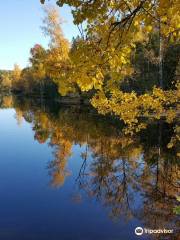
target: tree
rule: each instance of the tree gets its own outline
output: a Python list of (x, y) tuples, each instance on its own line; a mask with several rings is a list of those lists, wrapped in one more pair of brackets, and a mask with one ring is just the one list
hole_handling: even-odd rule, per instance
[(50, 8), (44, 8), (45, 16), (43, 23), (42, 29), (45, 35), (49, 37), (50, 38), (49, 47), (50, 47), (47, 54), (45, 63), (47, 75), (49, 77), (58, 85), (59, 91), (62, 95), (65, 95), (66, 91), (69, 92), (73, 91), (74, 89), (73, 83), (69, 82), (68, 79), (68, 69), (69, 71), (71, 65), (69, 57), (70, 44), (66, 38), (64, 37), (63, 32), (61, 26), (63, 22), (60, 17), (57, 9), (53, 7), (48, 7)]
[(1, 83), (2, 89), (10, 91), (8, 90), (11, 90), (12, 85), (12, 81), (11, 77), (9, 73), (3, 73), (1, 76)]
[(33, 76), (34, 79), (40, 87), (40, 92), (41, 100), (43, 99), (44, 91), (44, 87), (46, 79), (46, 74), (45, 63), (46, 55), (47, 57), (46, 51), (41, 45), (37, 44), (30, 50), (31, 55), (30, 59), (31, 65), (31, 69)]
[(21, 70), (19, 66), (19, 65), (15, 64), (14, 67), (14, 68), (12, 72), (12, 85), (14, 90), (18, 90), (21, 89), (22, 85), (21, 84)]
[[(137, 116), (144, 114), (136, 108), (139, 104), (132, 104), (135, 98), (139, 101), (143, 100), (151, 107), (147, 100), (147, 95), (138, 98), (134, 93), (124, 94), (120, 89), (120, 85), (122, 81), (134, 73), (131, 62), (132, 54), (138, 43), (147, 42), (151, 33), (155, 30), (159, 32), (159, 85), (163, 89), (162, 76), (162, 59), (164, 54), (162, 52), (162, 42), (174, 42), (178, 40), (179, 32), (179, 14), (178, 1), (161, 0), (155, 1), (148, 0), (135, 1), (126, 1), (114, 0), (110, 1), (104, 0), (79, 1), (73, 0), (60, 0), (56, 2), (60, 6), (67, 4), (73, 8), (74, 24), (79, 25), (86, 21), (86, 27), (83, 29), (85, 37), (79, 38), (76, 50), (71, 53), (70, 57), (71, 63), (71, 67), (67, 74), (69, 81), (76, 82), (82, 91), (87, 91), (94, 90), (94, 95), (91, 101), (94, 107), (98, 109), (101, 113), (113, 113), (130, 125), (137, 120)], [(128, 107), (132, 108), (127, 122), (126, 116), (127, 102), (131, 101)], [(149, 93), (148, 99), (157, 101), (156, 94)], [(160, 100), (157, 104), (162, 109)], [(122, 102), (126, 101), (123, 108), (122, 107)], [(144, 108), (148, 109), (148, 105)], [(162, 89), (156, 91), (156, 93)], [(166, 95), (166, 93), (161, 93)]]
[[(108, 73), (102, 69), (103, 64), (109, 64), (110, 68), (108, 72), (113, 76), (109, 80), (115, 83), (117, 75), (117, 81), (122, 80), (126, 74), (123, 74), (127, 68), (129, 64), (130, 53), (134, 48), (137, 42), (145, 40), (151, 32), (155, 29), (159, 32), (159, 65), (160, 85), (162, 88), (162, 48), (164, 40), (169, 39), (171, 40), (178, 39), (179, 34), (178, 30), (179, 14), (178, 1), (176, 0), (171, 1), (167, 0), (163, 1), (162, 0), (154, 1), (150, 0), (132, 1), (126, 1), (114, 0), (110, 1), (104, 0), (78, 1), (74, 0), (61, 0), (57, 1), (58, 6), (63, 6), (63, 4), (67, 4), (73, 8), (72, 12), (74, 17), (74, 23), (78, 25), (86, 21), (88, 26), (83, 30), (86, 37), (84, 43), (79, 45), (80, 50), (77, 56), (80, 61), (80, 56), (89, 63), (88, 68), (86, 71), (86, 80), (79, 78), (79, 84), (83, 89), (87, 90), (96, 86), (93, 82), (97, 82), (100, 86), (104, 83), (105, 75)], [(98, 74), (91, 74), (91, 65), (96, 66)], [(87, 87), (84, 86), (86, 81), (90, 82)], [(115, 85), (111, 83), (111, 89)], [(96, 61), (92, 60), (96, 57)], [(86, 66), (84, 62), (82, 64)], [(99, 64), (102, 67), (98, 67)]]

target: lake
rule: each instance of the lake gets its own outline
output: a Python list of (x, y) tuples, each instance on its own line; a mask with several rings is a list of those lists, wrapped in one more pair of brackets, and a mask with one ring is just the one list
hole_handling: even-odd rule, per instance
[[(180, 219), (174, 210), (178, 203), (176, 199), (180, 189), (180, 165), (177, 153), (177, 148), (168, 149), (167, 145), (173, 134), (173, 126), (162, 121), (149, 122), (147, 128), (138, 133), (131, 136), (124, 133), (121, 122), (98, 115), (92, 110), (87, 107), (67, 106), (62, 106), (55, 103), (50, 103), (21, 99), (17, 99), (7, 96), (1, 100), (0, 119), (0, 220), (0, 239), (5, 240), (99, 240), (168, 239), (178, 239), (178, 232), (180, 228)], [(174, 234), (144, 234), (138, 237), (135, 233), (135, 227), (151, 229), (173, 229)]]

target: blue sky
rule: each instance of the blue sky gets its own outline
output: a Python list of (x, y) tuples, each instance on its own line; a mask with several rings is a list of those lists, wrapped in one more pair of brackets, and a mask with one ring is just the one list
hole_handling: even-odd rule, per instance
[[(29, 51), (32, 46), (37, 43), (41, 44), (45, 47), (47, 47), (48, 39), (44, 37), (40, 28), (42, 24), (43, 13), (42, 6), (40, 3), (40, 0), (6, 0), (1, 2), (0, 7), (0, 69), (12, 69), (15, 63), (19, 64), (23, 69), (28, 63)], [(70, 40), (78, 34), (78, 30), (76, 26), (73, 25), (73, 20), (70, 9), (67, 5), (62, 8), (59, 8), (60, 16), (66, 21), (63, 25), (63, 30), (66, 37)], [(55, 5), (55, 1), (52, 0), (48, 2)]]

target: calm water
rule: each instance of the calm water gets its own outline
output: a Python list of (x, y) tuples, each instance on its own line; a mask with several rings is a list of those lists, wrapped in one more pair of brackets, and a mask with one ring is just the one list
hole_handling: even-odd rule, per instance
[[(131, 137), (124, 135), (121, 126), (116, 123), (98, 116), (91, 111), (73, 107), (60, 108), (54, 104), (49, 106), (28, 101), (13, 101), (11, 97), (7, 97), (1, 102), (0, 119), (0, 240), (99, 240), (164, 239), (178, 239), (179, 217), (172, 211), (177, 204), (176, 197), (179, 191), (179, 176), (180, 168), (175, 148), (169, 151), (166, 146), (172, 135), (172, 127), (162, 122), (149, 124), (147, 129), (135, 136)], [(146, 234), (140, 237), (135, 236), (134, 229), (138, 226), (153, 229), (163, 228), (174, 229), (174, 235), (155, 235), (151, 236)]]

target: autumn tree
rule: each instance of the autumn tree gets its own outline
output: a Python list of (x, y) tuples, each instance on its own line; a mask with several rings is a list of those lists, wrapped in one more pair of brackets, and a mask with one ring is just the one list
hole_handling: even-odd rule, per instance
[[(127, 67), (129, 63), (130, 53), (135, 46), (136, 42), (145, 40), (151, 32), (155, 29), (159, 30), (161, 38), (169, 38), (172, 40), (178, 36), (178, 23), (179, 19), (178, 8), (178, 1), (176, 0), (172, 2), (168, 0), (164, 1), (144, 1), (146, 0), (138, 1), (109, 1), (105, 0), (91, 1), (83, 1), (61, 0), (57, 1), (58, 6), (63, 6), (63, 4), (67, 4), (73, 8), (72, 12), (74, 17), (74, 23), (79, 25), (86, 21), (88, 26), (84, 30), (84, 34), (86, 41), (82, 44), (86, 46), (79, 45), (80, 50), (79, 54), (90, 63), (89, 64), (94, 65), (94, 61), (98, 72), (97, 77), (90, 74), (91, 66), (89, 66), (89, 71), (86, 71), (87, 79), (92, 83), (84, 89), (94, 88), (94, 81), (103, 83), (105, 73), (102, 67), (103, 64), (109, 64), (110, 68), (110, 73), (114, 72), (111, 81), (115, 82), (116, 80), (114, 75), (118, 75), (117, 81), (123, 79), (126, 74), (123, 72), (124, 66), (127, 72)], [(92, 56), (96, 58), (96, 62), (92, 59), (91, 52), (93, 52)], [(82, 88), (84, 88), (84, 81), (82, 84)], [(100, 72), (102, 75), (100, 78)]]
[(40, 87), (40, 91), (41, 99), (43, 98), (44, 91), (44, 87), (46, 79), (45, 61), (46, 57), (46, 51), (41, 45), (37, 44), (30, 50), (31, 55), (30, 60), (31, 65), (31, 69), (33, 76), (34, 82), (35, 80)]
[[(157, 102), (156, 108), (162, 108), (160, 99), (156, 97), (156, 94), (169, 95), (160, 91), (162, 89), (154, 89), (154, 93), (138, 98), (135, 93), (125, 94), (120, 90), (120, 83), (134, 72), (131, 62), (132, 54), (138, 43), (147, 42), (150, 35), (155, 29), (159, 34), (159, 85), (163, 89), (162, 76), (162, 42), (171, 41), (177, 41), (179, 34), (179, 9), (177, 0), (171, 1), (167, 0), (163, 1), (153, 1), (149, 0), (133, 1), (114, 1), (100, 0), (84, 1), (60, 0), (56, 2), (60, 6), (67, 4), (73, 8), (72, 12), (75, 24), (80, 25), (86, 22), (86, 26), (83, 30), (82, 36), (79, 40), (75, 51), (70, 56), (73, 71), (68, 71), (66, 78), (70, 73), (70, 81), (75, 81), (82, 91), (87, 91), (94, 90), (95, 95), (90, 103), (102, 113), (112, 113), (118, 116), (128, 124), (132, 125), (137, 121), (137, 117), (141, 115), (149, 109), (151, 109), (151, 100)], [(137, 108), (138, 104), (134, 99), (140, 102), (144, 100), (145, 109), (140, 112)], [(125, 110), (128, 108), (131, 109), (129, 113)], [(68, 92), (68, 87), (64, 90)]]
[(7, 72), (3, 72), (0, 77), (0, 84), (2, 91), (6, 90), (4, 91), (10, 91), (12, 87), (12, 81), (11, 74)]
[(66, 88), (68, 93), (74, 90), (73, 82), (72, 84), (68, 79), (68, 70), (70, 69), (71, 65), (69, 57), (70, 44), (66, 38), (64, 36), (62, 29), (63, 20), (60, 18), (58, 10), (55, 8), (50, 6), (48, 9), (48, 7), (44, 8), (45, 17), (44, 17), (42, 29), (45, 35), (50, 38), (49, 44), (49, 48), (46, 60), (45, 62), (47, 75), (57, 84), (58, 84), (59, 89), (59, 91), (63, 96)]
[(18, 90), (21, 89), (22, 86), (21, 81), (21, 70), (18, 64), (16, 64), (15, 63), (14, 68), (12, 72), (12, 85), (14, 90)]

